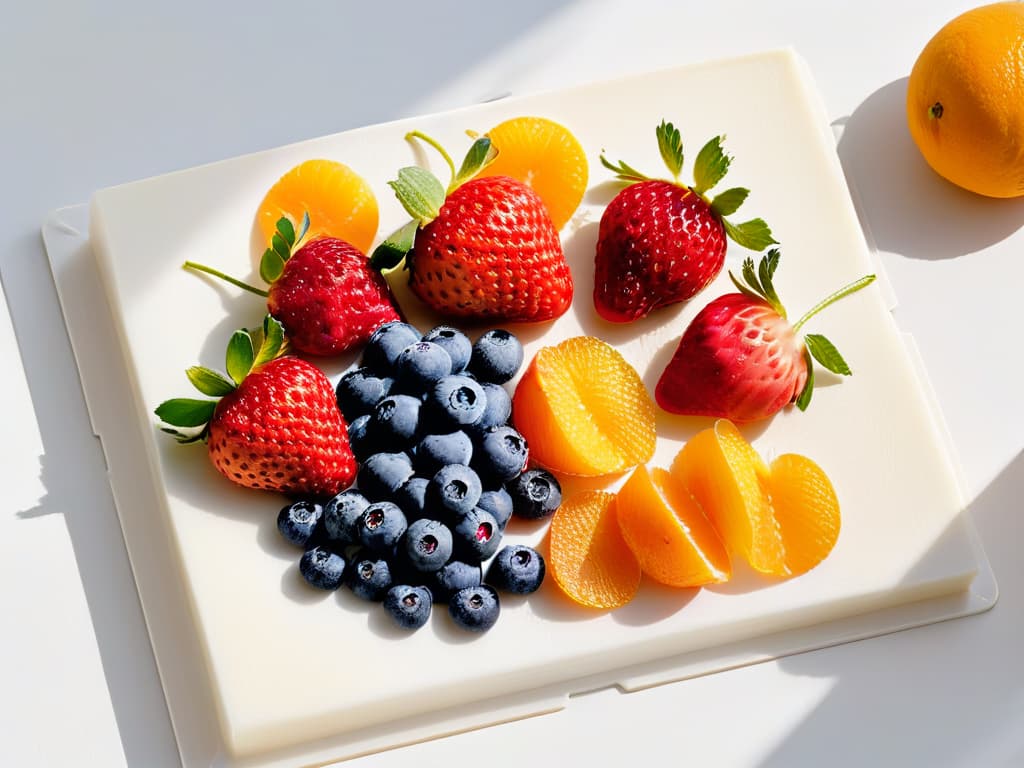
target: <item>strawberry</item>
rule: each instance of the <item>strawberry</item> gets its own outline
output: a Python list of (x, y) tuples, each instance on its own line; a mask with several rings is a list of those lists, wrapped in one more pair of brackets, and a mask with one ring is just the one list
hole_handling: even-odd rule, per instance
[(776, 242), (764, 220), (754, 219), (734, 226), (725, 217), (736, 211), (750, 192), (743, 188), (729, 188), (709, 201), (705, 194), (725, 176), (733, 159), (722, 150), (722, 136), (713, 138), (699, 151), (694, 167), (695, 184), (689, 187), (678, 182), (685, 156), (679, 131), (670, 123), (662, 122), (656, 131), (660, 152), (673, 177), (673, 181), (652, 179), (623, 162), (613, 165), (601, 154), (601, 164), (615, 172), (617, 179), (630, 184), (610, 202), (601, 218), (595, 257), (594, 305), (599, 315), (612, 322), (627, 322), (643, 317), (659, 307), (687, 300), (705, 288), (718, 275), (723, 267), (728, 237), (743, 247), (759, 251)]
[(198, 365), (187, 370), (188, 377), (199, 391), (218, 400), (181, 398), (164, 401), (154, 412), (168, 427), (161, 428), (184, 443), (205, 440), (211, 461), (221, 474), (242, 486), (304, 496), (331, 497), (350, 485), (356, 474), (356, 462), (349, 446), (346, 424), (338, 408), (333, 386), (321, 370), (305, 360), (281, 353), (285, 351), (283, 325), (268, 315), (261, 332), (237, 331), (229, 342), (226, 363), (228, 376)]
[(831, 304), (871, 283), (876, 276), (868, 275), (840, 289), (816, 305), (794, 324), (790, 324), (773, 285), (773, 277), (780, 258), (779, 250), (773, 248), (762, 258), (756, 273), (753, 260), (748, 258), (743, 262), (742, 281), (729, 273), (739, 292), (726, 294), (714, 299), (697, 314), (685, 331), (673, 356), (657, 383), (654, 398), (664, 410), (675, 413), (726, 418), (736, 422), (749, 422), (769, 417), (792, 401), (803, 411), (810, 404), (814, 383), (812, 358), (829, 370), (840, 375), (851, 375), (851, 370), (834, 345), (822, 335), (808, 334), (801, 339), (797, 332), (810, 318)]
[(496, 322), (539, 322), (557, 318), (567, 310), (573, 297), (573, 282), (557, 231), (541, 198), (528, 185), (507, 176), (473, 178), (497, 154), (486, 137), (476, 140), (458, 172), (446, 151), (431, 138), (414, 131), (407, 138), (421, 138), (439, 151), (451, 170), (451, 181), (446, 189), (431, 173), (415, 166), (401, 169), (396, 180), (388, 183), (395, 189), (396, 197), (413, 219), (376, 249), (370, 263), (381, 270), (397, 266), (404, 257), (411, 291), (430, 308), (444, 316)]
[(260, 275), (269, 285), (269, 291), (254, 287), (211, 268), (189, 261), (183, 266), (222, 278), (239, 287), (267, 298), (267, 310), (284, 325), (291, 345), (300, 352), (322, 356), (336, 355), (366, 343), (373, 331), (385, 323), (401, 319), (393, 302), (389, 286), (382, 276), (370, 267), (366, 256), (354, 246), (338, 238), (322, 237), (309, 241), (296, 250), (310, 224), (306, 215), (298, 238), (288, 218), (279, 219), (271, 247), (264, 252), (260, 266)]

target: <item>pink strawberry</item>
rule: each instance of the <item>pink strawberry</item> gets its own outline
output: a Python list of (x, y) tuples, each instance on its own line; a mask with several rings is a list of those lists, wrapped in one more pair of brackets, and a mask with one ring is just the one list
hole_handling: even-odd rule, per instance
[(167, 426), (163, 429), (182, 442), (206, 441), (210, 460), (221, 474), (242, 486), (294, 495), (331, 497), (352, 484), (357, 466), (348, 441), (347, 426), (337, 406), (334, 388), (323, 372), (311, 363), (293, 356), (279, 356), (284, 349), (283, 325), (268, 315), (262, 333), (239, 331), (232, 336), (227, 353), (228, 377), (198, 365), (187, 370), (188, 377), (200, 392), (219, 400), (179, 398), (166, 401), (154, 411)]
[(365, 344), (372, 332), (385, 323), (401, 319), (393, 301), (389, 286), (379, 272), (370, 268), (367, 257), (355, 247), (338, 238), (322, 237), (310, 241), (293, 251), (308, 229), (310, 218), (306, 215), (298, 238), (288, 218), (279, 219), (271, 247), (266, 250), (261, 261), (260, 275), (271, 286), (266, 291), (247, 284), (211, 268), (188, 261), (184, 266), (222, 278), (239, 287), (267, 298), (267, 310), (283, 324), (291, 344), (298, 351), (313, 355), (327, 356), (336, 355)]
[(829, 305), (871, 283), (876, 276), (868, 275), (840, 289), (815, 306), (794, 324), (790, 324), (772, 282), (781, 254), (773, 248), (761, 261), (756, 274), (753, 259), (744, 260), (741, 281), (729, 274), (740, 292), (726, 294), (713, 300), (697, 314), (684, 333), (673, 357), (660, 377), (655, 390), (656, 401), (664, 410), (675, 413), (727, 418), (738, 423), (768, 418), (792, 401), (803, 411), (810, 403), (814, 382), (811, 357), (833, 373), (850, 376), (851, 370), (836, 348), (823, 336), (809, 333), (801, 339), (797, 332), (813, 316)]
[(437, 148), (451, 168), (452, 179), (446, 190), (431, 173), (416, 167), (402, 168), (391, 186), (413, 220), (376, 249), (370, 262), (381, 270), (396, 266), (404, 257), (411, 290), (430, 308), (445, 316), (497, 322), (537, 322), (551, 320), (565, 313), (572, 301), (573, 281), (556, 229), (542, 200), (528, 185), (506, 176), (473, 178), (495, 155), (487, 138), (477, 139), (457, 174), (450, 156), (433, 140), (418, 133), (410, 133)]
[(623, 162), (613, 166), (602, 154), (601, 162), (629, 185), (611, 201), (601, 218), (596, 250), (594, 305), (601, 317), (613, 322), (628, 322), (645, 316), (655, 309), (691, 298), (706, 287), (722, 271), (728, 237), (744, 247), (759, 251), (775, 242), (767, 225), (759, 218), (733, 226), (725, 217), (736, 211), (750, 192), (744, 188), (730, 188), (710, 200), (704, 195), (726, 175), (732, 160), (721, 148), (722, 137), (713, 138), (699, 151), (694, 167), (695, 183), (691, 188), (678, 182), (684, 160), (680, 132), (670, 123), (662, 122), (656, 131), (660, 152), (674, 179), (669, 181), (651, 179)]

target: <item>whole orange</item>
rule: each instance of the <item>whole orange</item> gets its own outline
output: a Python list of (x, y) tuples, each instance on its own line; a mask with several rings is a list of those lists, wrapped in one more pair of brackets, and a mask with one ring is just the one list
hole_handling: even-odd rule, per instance
[(940, 175), (959, 186), (982, 195), (1003, 198), (1024, 195), (1024, 2), (1002, 2), (971, 9), (946, 24), (924, 47), (910, 74), (907, 97), (907, 118), (911, 136), (930, 166)]

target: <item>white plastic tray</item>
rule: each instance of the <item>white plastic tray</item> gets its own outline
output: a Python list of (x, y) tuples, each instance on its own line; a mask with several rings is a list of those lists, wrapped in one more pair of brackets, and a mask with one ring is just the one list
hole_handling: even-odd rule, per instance
[[(179, 268), (186, 257), (241, 275), (253, 266), (252, 217), (262, 193), (286, 168), (316, 155), (343, 160), (371, 181), (382, 204), (381, 234), (403, 222), (385, 184), (399, 166), (420, 160), (401, 139), (408, 129), (421, 128), (454, 149), (465, 144), (464, 129), (484, 130), (510, 115), (543, 114), (572, 127), (591, 159), (591, 192), (563, 235), (578, 287), (571, 311), (551, 326), (522, 329), (528, 355), (540, 345), (581, 332), (601, 335), (619, 348), (652, 386), (690, 315), (729, 285), (723, 277), (693, 302), (624, 328), (600, 322), (590, 306), (592, 253), (597, 221), (608, 196), (596, 158), (601, 149), (655, 173), (660, 165), (652, 129), (664, 116), (680, 125), (691, 159), (706, 137), (723, 132), (736, 158), (728, 181), (753, 189), (743, 212), (766, 217), (784, 248), (776, 285), (794, 313), (862, 273), (877, 270), (855, 217), (823, 110), (801, 60), (783, 51), (517, 99), (345, 133), (99, 192), (90, 219), (83, 207), (57, 212), (43, 230), (95, 430), (102, 440), (119, 513), (184, 764), (266, 766), (328, 761), (565, 706), (569, 694), (613, 683), (631, 689), (979, 611), (993, 605), (997, 590), (965, 510), (955, 459), (912, 346), (894, 324), (884, 282), (836, 305), (814, 325), (840, 346), (857, 375), (818, 390), (808, 414), (785, 413), (746, 432), (766, 458), (788, 451), (808, 453), (831, 475), (843, 506), (843, 530), (835, 551), (819, 568), (793, 581), (775, 583), (742, 573), (724, 588), (676, 592), (645, 583), (637, 600), (619, 611), (595, 614), (569, 605), (552, 586), (527, 600), (508, 600), (499, 625), (484, 637), (465, 637), (440, 616), (412, 637), (401, 636), (350, 595), (314, 596), (295, 576), (295, 552), (279, 541), (273, 525), (276, 498), (235, 488), (211, 471), (201, 448), (181, 448), (156, 431), (151, 410), (160, 400), (188, 392), (183, 369), (196, 362), (220, 368), (227, 335), (263, 314), (258, 299), (203, 282)], [(708, 422), (661, 415), (656, 463), (665, 467), (685, 439)], [(543, 529), (517, 527), (515, 538), (537, 542)], [(728, 263), (734, 268), (744, 252), (733, 246)], [(403, 299), (414, 320), (431, 324)]]

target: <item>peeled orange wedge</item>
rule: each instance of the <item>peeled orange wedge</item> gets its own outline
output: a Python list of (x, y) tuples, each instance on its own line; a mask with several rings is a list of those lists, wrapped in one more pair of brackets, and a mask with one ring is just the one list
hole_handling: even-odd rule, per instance
[(530, 443), (532, 460), (552, 471), (584, 476), (597, 476), (624, 471), (652, 458), (656, 442), (654, 404), (635, 369), (612, 347), (596, 337), (578, 336), (538, 351), (521, 378), (513, 398), (513, 420), (516, 428)]
[(269, 243), (276, 229), (277, 222), (282, 216), (290, 219), (297, 232), (304, 215), (308, 213), (310, 220), (309, 239), (319, 236), (328, 236), (342, 239), (365, 253), (370, 249), (377, 231), (379, 214), (375, 195), (366, 181), (347, 166), (339, 162), (323, 159), (312, 159), (297, 165), (282, 176), (269, 190), (259, 206), (256, 217), (265, 242)]
[(570, 219), (582, 200), (588, 182), (588, 166), (585, 153), (575, 136), (564, 126), (546, 118), (526, 116), (511, 119), (501, 123), (486, 133), (498, 151), (498, 157), (482, 171), (480, 176), (504, 175), (523, 181), (539, 195), (547, 207), (556, 229), (561, 229)]

